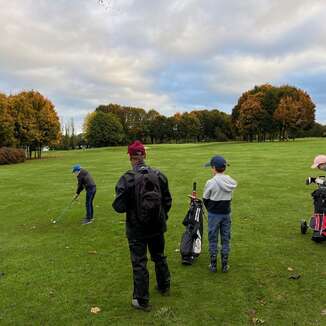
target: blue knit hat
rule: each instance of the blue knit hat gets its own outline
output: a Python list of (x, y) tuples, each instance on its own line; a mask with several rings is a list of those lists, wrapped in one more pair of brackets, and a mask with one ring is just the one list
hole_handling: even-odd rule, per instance
[(81, 166), (79, 164), (75, 164), (77, 165), (74, 165), (72, 170), (73, 174), (75, 172), (77, 172), (81, 170)]

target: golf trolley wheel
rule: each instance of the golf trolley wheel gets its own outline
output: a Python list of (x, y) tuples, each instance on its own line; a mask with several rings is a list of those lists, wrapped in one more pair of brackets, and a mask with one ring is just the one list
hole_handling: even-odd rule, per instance
[(301, 234), (306, 234), (307, 230), (308, 230), (308, 226), (306, 221), (304, 220), (302, 220), (301, 223)]

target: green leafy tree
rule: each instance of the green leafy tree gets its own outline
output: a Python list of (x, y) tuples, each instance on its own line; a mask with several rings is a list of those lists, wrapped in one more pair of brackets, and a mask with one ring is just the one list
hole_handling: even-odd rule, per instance
[(196, 115), (190, 113), (184, 112), (181, 116), (178, 122), (178, 128), (180, 140), (189, 141), (197, 141), (200, 134), (200, 122)]
[(146, 115), (147, 115), (145, 110), (141, 108), (122, 106), (115, 104), (110, 104), (108, 105), (102, 105), (97, 108), (96, 112), (112, 113), (118, 117), (122, 125), (124, 132), (126, 136), (126, 140), (129, 142), (136, 139), (140, 139), (143, 140), (145, 136), (144, 126), (146, 119)]
[(149, 138), (151, 143), (153, 144), (154, 142), (156, 131), (156, 127), (154, 124), (155, 118), (156, 120), (159, 116), (160, 118), (160, 113), (153, 109), (152, 109), (147, 112), (145, 121), (143, 127), (144, 131), (144, 135)]
[(100, 111), (90, 115), (86, 123), (86, 130), (85, 134), (87, 141), (91, 146), (96, 147), (112, 146), (121, 144), (124, 138), (124, 131), (120, 121), (114, 114), (101, 112)]

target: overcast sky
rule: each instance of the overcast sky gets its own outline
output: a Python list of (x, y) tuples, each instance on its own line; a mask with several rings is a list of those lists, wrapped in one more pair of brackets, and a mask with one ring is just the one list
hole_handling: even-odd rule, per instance
[(226, 112), (231, 111), (241, 93), (259, 84), (270, 83), (276, 86), (290, 84), (308, 91), (316, 105), (316, 116), (318, 121), (326, 123), (326, 1), (322, 0), (142, 0), (116, 0), (106, 1), (102, 4), (95, 0), (0, 0), (0, 91), (8, 94), (31, 89), (38, 90), (54, 103), (59, 114), (65, 121), (73, 117), (79, 129), (86, 113), (94, 110), (97, 105), (112, 103), (142, 107), (146, 109), (153, 108), (166, 115), (195, 108), (217, 108)]

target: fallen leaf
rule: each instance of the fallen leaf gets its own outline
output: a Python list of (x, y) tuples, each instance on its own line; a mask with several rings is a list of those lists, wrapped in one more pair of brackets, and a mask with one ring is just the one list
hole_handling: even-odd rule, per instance
[(88, 254), (97, 254), (97, 251), (93, 250), (95, 251), (88, 251)]
[(93, 314), (97, 314), (102, 310), (98, 307), (92, 307), (91, 309), (91, 313)]
[(299, 274), (293, 274), (289, 276), (289, 279), (292, 279), (297, 280), (302, 276)]
[(267, 304), (266, 300), (265, 299), (261, 299), (257, 301), (259, 302), (258, 303), (263, 306)]
[(252, 309), (248, 311), (248, 315), (252, 324), (255, 325), (256, 325), (256, 310)]
[(255, 317), (256, 315), (256, 310), (254, 309), (252, 309), (248, 311), (248, 315), (251, 317)]
[(292, 271), (290, 272), (294, 271), (294, 269), (290, 267), (288, 267), (288, 271)]

